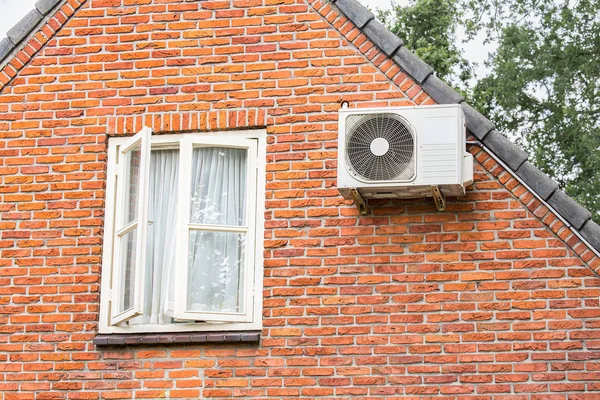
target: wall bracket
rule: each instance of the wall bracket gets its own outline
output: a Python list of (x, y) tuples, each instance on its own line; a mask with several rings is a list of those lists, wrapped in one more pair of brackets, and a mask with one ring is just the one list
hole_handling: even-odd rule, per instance
[(439, 188), (439, 186), (431, 186), (431, 190), (433, 197), (437, 210), (441, 212), (446, 210), (446, 204), (445, 197), (441, 192)]
[(358, 191), (358, 190), (353, 188), (353, 189), (348, 190), (358, 210), (361, 215), (365, 215), (368, 213), (366, 203), (363, 198)]

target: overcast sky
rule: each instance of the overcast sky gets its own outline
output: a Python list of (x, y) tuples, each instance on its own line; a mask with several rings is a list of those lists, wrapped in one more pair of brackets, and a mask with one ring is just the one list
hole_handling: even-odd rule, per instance
[(20, 20), (27, 13), (34, 8), (36, 0), (0, 0), (0, 38), (6, 37), (6, 32)]

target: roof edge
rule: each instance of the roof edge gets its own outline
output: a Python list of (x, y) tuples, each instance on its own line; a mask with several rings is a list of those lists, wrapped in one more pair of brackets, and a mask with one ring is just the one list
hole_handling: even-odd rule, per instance
[[(67, 4), (68, 0), (38, 0), (33, 8), (12, 27), (7, 31), (7, 35), (0, 42), (0, 70), (10, 63), (17, 53), (24, 48), (30, 38), (43, 27), (47, 23), (51, 16), (65, 4)], [(79, 6), (72, 5), (74, 9)], [(52, 33), (59, 29), (55, 28)]]
[(484, 146), (490, 152), (504, 163), (511, 174), (524, 182), (536, 196), (540, 198), (554, 214), (564, 221), (595, 254), (600, 258), (600, 226), (591, 219), (591, 213), (577, 202), (562, 191), (558, 189), (558, 185), (554, 180), (531, 164), (528, 160), (528, 155), (519, 147), (510, 141), (506, 136), (495, 130), (495, 124), (467, 103), (461, 95), (436, 76), (433, 68), (405, 47), (401, 40), (391, 39), (395, 35), (385, 28), (388, 33), (382, 33), (381, 24), (374, 18), (374, 14), (356, 0), (328, 0), (348, 19), (376, 46), (422, 87), (425, 92), (435, 101), (440, 104), (460, 104), (464, 111), (467, 128)]

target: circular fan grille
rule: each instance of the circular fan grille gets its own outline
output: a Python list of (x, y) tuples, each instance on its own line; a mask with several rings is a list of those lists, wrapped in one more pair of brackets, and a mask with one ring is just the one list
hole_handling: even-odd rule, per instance
[(389, 113), (384, 114), (350, 115), (346, 121), (346, 156), (351, 172), (367, 180), (384, 180), (405, 181), (413, 178), (415, 172), (414, 151), (415, 153), (414, 133), (406, 121), (397, 115)]

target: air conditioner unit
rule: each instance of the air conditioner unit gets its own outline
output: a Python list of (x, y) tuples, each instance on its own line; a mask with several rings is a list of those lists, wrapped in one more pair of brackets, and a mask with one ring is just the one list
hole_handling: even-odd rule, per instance
[(338, 189), (345, 198), (356, 200), (357, 194), (365, 198), (417, 198), (427, 196), (436, 197), (436, 192), (448, 196), (465, 196), (465, 187), (473, 182), (473, 156), (465, 151), (466, 131), (462, 109), (459, 105), (435, 105), (410, 107), (356, 109), (342, 108), (339, 112)]

